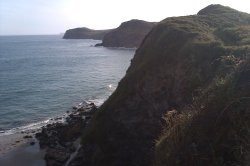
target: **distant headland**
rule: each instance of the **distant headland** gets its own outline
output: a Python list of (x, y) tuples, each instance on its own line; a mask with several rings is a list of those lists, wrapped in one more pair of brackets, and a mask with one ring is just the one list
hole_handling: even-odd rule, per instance
[(105, 30), (95, 30), (84, 27), (80, 28), (76, 28), (67, 30), (64, 34), (63, 39), (89, 39), (102, 40), (105, 35), (109, 32), (111, 31), (111, 29)]
[(91, 39), (102, 40), (102, 43), (97, 44), (96, 46), (113, 47), (135, 48), (138, 48), (144, 38), (153, 27), (157, 23), (153, 22), (148, 22), (146, 21), (133, 19), (133, 20), (128, 21), (124, 22), (118, 27), (114, 29), (106, 30), (94, 30), (86, 28), (79, 28), (71, 29), (66, 31), (64, 36), (62, 37), (65, 39)]

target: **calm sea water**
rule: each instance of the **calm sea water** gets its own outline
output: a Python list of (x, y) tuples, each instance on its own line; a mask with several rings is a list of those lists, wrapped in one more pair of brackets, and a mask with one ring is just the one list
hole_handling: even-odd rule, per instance
[(75, 105), (84, 100), (89, 100), (101, 104), (114, 90), (118, 82), (125, 74), (127, 68), (134, 54), (134, 50), (124, 49), (111, 49), (100, 47), (94, 47), (95, 44), (101, 42), (96, 40), (64, 40), (59, 36), (1, 36), (0, 39), (0, 130), (5, 130), (20, 127), (28, 127), (52, 117), (60, 115), (64, 113)]

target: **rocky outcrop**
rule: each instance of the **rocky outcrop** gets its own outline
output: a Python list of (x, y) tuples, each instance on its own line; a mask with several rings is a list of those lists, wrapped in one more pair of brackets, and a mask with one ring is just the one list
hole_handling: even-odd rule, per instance
[(70, 158), (72, 154), (76, 152), (79, 145), (79, 140), (77, 145), (77, 140), (79, 139), (83, 132), (86, 125), (89, 121), (90, 119), (97, 109), (95, 105), (93, 103), (91, 104), (86, 104), (82, 106), (79, 108), (77, 107), (73, 107), (73, 110), (68, 116), (65, 123), (59, 122), (51, 124), (49, 124), (45, 127), (42, 128), (41, 132), (36, 133), (36, 137), (39, 141), (39, 144), (41, 149), (46, 149), (45, 157), (44, 159), (46, 160), (47, 166), (60, 166), (65, 165)]
[(76, 28), (74, 29), (70, 29), (66, 31), (63, 37), (63, 39), (89, 39), (102, 40), (105, 35), (112, 30), (94, 30), (86, 28)]
[(96, 45), (96, 46), (113, 47), (119, 47), (132, 48), (138, 48), (144, 38), (153, 27), (156, 23), (143, 21), (144, 20), (129, 20), (131, 21), (124, 22), (117, 28), (111, 31), (104, 36), (102, 43)]
[[(137, 50), (125, 77), (121, 80), (116, 90), (97, 112), (84, 133), (82, 141), (82, 149), (76, 160), (83, 165), (94, 166), (123, 166), (134, 165), (143, 166), (154, 165), (237, 165), (244, 162), (244, 156), (248, 154), (249, 142), (249, 110), (250, 104), (249, 100), (250, 92), (249, 85), (250, 79), (249, 75), (250, 37), (250, 15), (236, 11), (230, 8), (217, 5), (212, 5), (200, 11), (198, 15), (168, 18), (160, 22), (150, 31)], [(119, 34), (117, 29), (104, 37), (109, 39), (113, 38), (117, 40), (108, 42), (110, 45), (105, 45), (105, 39), (103, 41), (103, 46), (124, 46), (118, 42), (115, 33)], [(162, 130), (166, 123), (163, 118), (166, 113), (173, 110), (178, 112), (169, 119), (179, 125), (169, 126)], [(125, 46), (130, 46), (133, 39), (128, 41)], [(121, 29), (126, 25), (122, 24)]]

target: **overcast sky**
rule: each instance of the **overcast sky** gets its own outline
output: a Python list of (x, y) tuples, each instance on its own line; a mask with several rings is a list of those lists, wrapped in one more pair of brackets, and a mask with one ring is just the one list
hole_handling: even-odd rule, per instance
[(167, 17), (189, 15), (196, 14), (201, 9), (210, 4), (220, 4), (231, 7), (244, 12), (250, 13), (250, 0), (0, 0), (0, 35), (50, 34), (57, 34), (65, 32), (67, 29), (79, 27), (86, 27), (94, 29), (102, 29), (115, 28), (122, 22), (132, 19), (140, 19), (148, 21), (159, 21)]

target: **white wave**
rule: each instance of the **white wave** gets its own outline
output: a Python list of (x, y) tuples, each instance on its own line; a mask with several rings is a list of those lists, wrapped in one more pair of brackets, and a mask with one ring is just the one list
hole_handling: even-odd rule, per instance
[[(56, 123), (54, 122), (59, 122), (63, 123), (66, 122), (66, 117), (71, 113), (66, 113), (60, 116), (52, 117), (45, 120), (33, 123), (19, 127), (14, 128), (7, 130), (0, 130), (0, 136), (9, 135), (17, 133), (27, 132), (32, 131), (37, 131), (43, 127), (44, 127), (49, 124)], [(85, 107), (83, 106), (89, 104), (93, 103), (98, 107), (99, 107), (104, 103), (106, 99), (102, 98), (98, 99), (94, 99), (84, 100), (75, 106), (78, 108), (83, 107)]]
[(37, 130), (37, 131), (43, 127), (44, 127), (49, 124), (55, 123), (56, 122), (60, 122), (64, 123), (65, 121), (65, 117), (68, 115), (64, 114), (62, 116), (58, 116), (53, 118), (51, 118), (41, 121), (33, 123), (30, 123), (30, 124), (19, 127), (14, 128), (7, 130), (0, 131), (0, 136), (9, 135), (17, 133), (19, 133), (31, 131)]
[(98, 107), (99, 107), (104, 103), (105, 99), (91, 99), (86, 101), (88, 104), (93, 103)]

